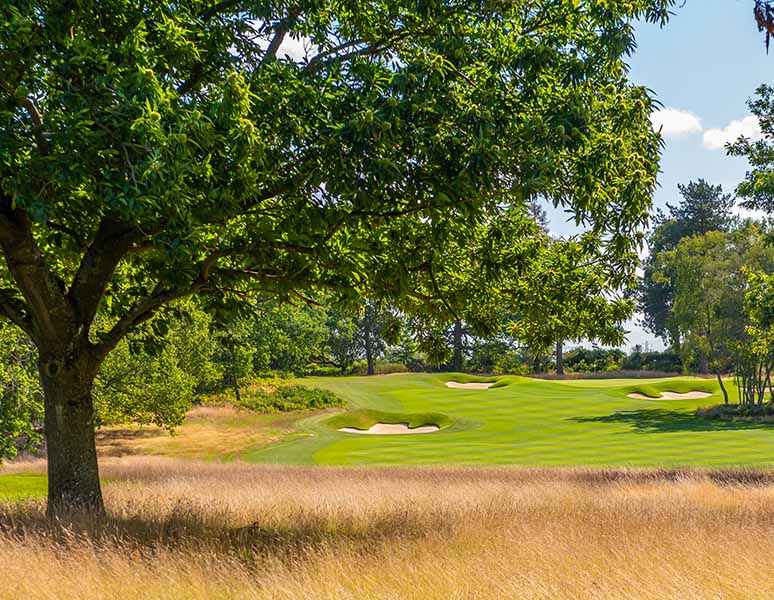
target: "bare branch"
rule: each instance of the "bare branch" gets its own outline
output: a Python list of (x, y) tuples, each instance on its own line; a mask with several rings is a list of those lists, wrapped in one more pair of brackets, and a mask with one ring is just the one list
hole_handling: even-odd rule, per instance
[(47, 155), (49, 151), (49, 146), (43, 130), (43, 120), (39, 111), (31, 99), (27, 98), (23, 98), (19, 100), (19, 105), (26, 109), (33, 123), (33, 132), (39, 149), (42, 155)]

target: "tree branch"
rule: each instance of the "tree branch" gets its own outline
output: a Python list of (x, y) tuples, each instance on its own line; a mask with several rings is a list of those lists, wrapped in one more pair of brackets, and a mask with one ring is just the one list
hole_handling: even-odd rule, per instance
[(262, 66), (275, 59), (278, 51), (287, 34), (290, 30), (292, 23), (301, 14), (301, 10), (298, 6), (288, 10), (288, 15), (284, 20), (280, 22), (276, 28), (275, 34), (265, 52), (260, 64)]
[(49, 151), (49, 146), (43, 130), (43, 120), (39, 111), (31, 99), (27, 98), (22, 98), (18, 100), (20, 106), (26, 109), (33, 123), (33, 133), (39, 149), (42, 155), (47, 155)]
[(101, 336), (101, 340), (93, 349), (94, 355), (98, 363), (102, 361), (113, 348), (131, 331), (154, 316), (159, 308), (168, 303), (194, 294), (202, 290), (205, 286), (212, 270), (218, 260), (225, 255), (221, 252), (214, 252), (201, 262), (198, 276), (187, 288), (164, 290), (159, 283), (147, 298), (139, 302), (125, 313), (106, 335)]
[(98, 307), (106, 288), (118, 265), (129, 250), (131, 245), (142, 237), (138, 230), (107, 218), (101, 221), (93, 240), (85, 252), (67, 295), (67, 299), (73, 307), (79, 324), (88, 327), (96, 314)]
[(0, 290), (0, 314), (12, 322), (33, 339), (34, 334), (33, 325), (31, 320), (28, 315), (28, 310), (24, 302), (14, 297), (6, 290)]
[(411, 31), (404, 28), (394, 31), (392, 37), (377, 41), (370, 45), (359, 49), (350, 51), (344, 54), (336, 54), (342, 49), (356, 45), (360, 40), (353, 41), (316, 56), (307, 64), (303, 71), (308, 74), (313, 75), (330, 65), (338, 63), (343, 63), (360, 56), (371, 56), (376, 55), (383, 51), (388, 50), (397, 42), (411, 36), (417, 36), (422, 35), (422, 31)]
[(32, 225), (27, 214), (24, 210), (14, 206), (10, 196), (1, 196), (0, 201), (0, 245), (10, 273), (27, 304), (32, 322), (32, 330), (31, 335), (38, 345), (42, 342), (48, 347), (65, 343), (72, 337), (74, 324), (72, 310), (65, 298), (63, 282), (49, 270), (32, 234)]

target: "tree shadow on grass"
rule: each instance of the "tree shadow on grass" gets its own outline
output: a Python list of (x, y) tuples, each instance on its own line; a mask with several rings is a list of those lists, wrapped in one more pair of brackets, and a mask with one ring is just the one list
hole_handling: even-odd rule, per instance
[(599, 423), (622, 424), (630, 425), (634, 432), (649, 433), (663, 433), (687, 431), (698, 431), (757, 430), (774, 430), (774, 423), (737, 420), (729, 420), (713, 419), (682, 411), (672, 411), (664, 409), (641, 409), (629, 411), (620, 411), (608, 415), (596, 417), (576, 417), (569, 420), (581, 423)]

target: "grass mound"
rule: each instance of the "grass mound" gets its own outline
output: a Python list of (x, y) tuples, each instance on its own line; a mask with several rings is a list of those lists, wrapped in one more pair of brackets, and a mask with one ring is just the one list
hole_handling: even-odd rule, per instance
[(675, 378), (675, 379), (631, 386), (622, 389), (625, 394), (635, 393), (639, 393), (653, 399), (660, 399), (661, 392), (686, 393), (696, 391), (713, 394), (719, 391), (719, 387), (716, 380), (696, 378), (689, 379), (681, 378)]
[(471, 383), (496, 383), (499, 378), (492, 376), (479, 376), (463, 373), (446, 373), (439, 376), (442, 382)]
[(435, 425), (442, 429), (452, 423), (451, 419), (445, 415), (438, 413), (419, 413), (409, 414), (385, 412), (367, 409), (362, 409), (333, 416), (324, 422), (325, 426), (336, 430), (347, 427), (366, 430), (378, 423), (394, 424), (407, 423), (409, 428), (414, 428), (426, 425)]

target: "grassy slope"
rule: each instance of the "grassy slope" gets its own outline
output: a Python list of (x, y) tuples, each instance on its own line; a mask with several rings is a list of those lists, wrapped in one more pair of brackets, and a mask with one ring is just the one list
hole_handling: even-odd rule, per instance
[[(593, 380), (547, 381), (516, 377), (500, 377), (501, 386), (487, 390), (448, 389), (443, 383), (457, 377), (446, 375), (413, 374), (370, 377), (316, 378), (303, 380), (305, 384), (326, 388), (347, 399), (350, 409), (368, 409), (400, 413), (439, 413), (451, 417), (456, 423), (441, 432), (412, 436), (358, 436), (329, 430), (318, 416), (304, 423), (304, 437), (240, 455), (242, 459), (259, 462), (338, 464), (443, 464), (585, 465), (600, 466), (625, 465), (762, 465), (774, 463), (774, 428), (771, 424), (710, 421), (694, 417), (695, 408), (723, 402), (716, 381), (692, 378), (676, 378), (656, 380)], [(661, 391), (688, 391), (696, 389), (714, 393), (711, 397), (699, 400), (634, 400), (625, 396), (634, 390), (653, 395)]]
[(46, 495), (47, 485), (47, 479), (45, 475), (29, 473), (19, 473), (17, 474), (0, 475), (0, 502), (10, 500), (12, 501), (43, 497)]
[(183, 424), (172, 434), (156, 426), (112, 427), (101, 428), (97, 433), (98, 451), (101, 457), (116, 457), (141, 454), (203, 460), (228, 460), (248, 449), (263, 446), (284, 438), (294, 430), (294, 423), (299, 417), (299, 413), (278, 413), (262, 414), (231, 407), (197, 407), (189, 412)]

